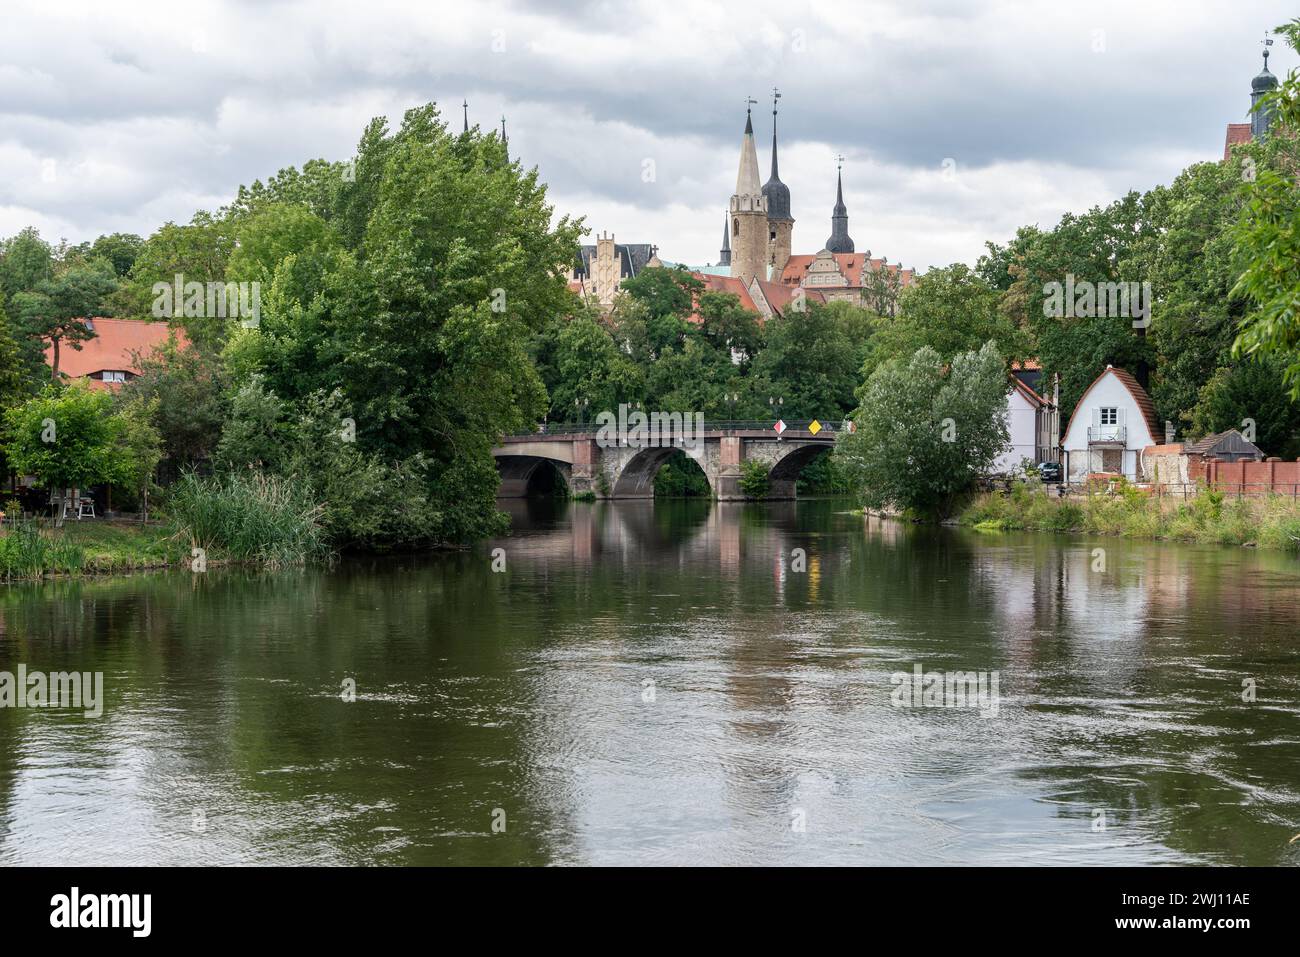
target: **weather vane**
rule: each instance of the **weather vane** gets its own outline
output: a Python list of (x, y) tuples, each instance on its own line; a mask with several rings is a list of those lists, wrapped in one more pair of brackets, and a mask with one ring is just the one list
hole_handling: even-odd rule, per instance
[(747, 110), (747, 114), (751, 112), (752, 105), (756, 105), (758, 101), (748, 96), (746, 98)]
[(777, 101), (783, 96), (775, 86), (772, 88), (773, 106), (773, 114), (776, 115), (777, 111)]
[(835, 155), (835, 160), (837, 163), (837, 171), (841, 169), (844, 158), (842, 155)]

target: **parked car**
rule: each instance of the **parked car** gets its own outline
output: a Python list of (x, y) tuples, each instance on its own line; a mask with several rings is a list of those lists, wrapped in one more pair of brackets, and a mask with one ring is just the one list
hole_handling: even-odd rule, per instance
[(1038, 463), (1037, 468), (1041, 481), (1045, 483), (1060, 483), (1062, 476), (1062, 472), (1060, 464), (1055, 462), (1044, 462)]

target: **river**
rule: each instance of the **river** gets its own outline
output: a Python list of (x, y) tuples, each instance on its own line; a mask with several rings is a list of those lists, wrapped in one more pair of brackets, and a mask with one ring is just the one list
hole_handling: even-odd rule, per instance
[[(775, 504), (518, 502), (509, 502), (514, 533), (468, 552), (362, 560), (276, 573), (221, 569), (6, 586), (0, 594), (0, 670), (103, 672), (103, 716), (67, 709), (0, 708), (0, 864), (1300, 864), (1300, 737), (1300, 562), (1281, 553), (913, 526), (857, 516), (836, 500)], [(982, 672), (986, 696), (930, 702), (899, 693), (915, 673)]]

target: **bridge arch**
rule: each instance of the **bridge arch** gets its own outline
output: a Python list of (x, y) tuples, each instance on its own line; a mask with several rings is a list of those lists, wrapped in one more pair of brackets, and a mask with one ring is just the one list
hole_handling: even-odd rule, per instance
[[(626, 455), (612, 484), (612, 498), (654, 498), (654, 479), (659, 470), (679, 448), (675, 446), (662, 447), (651, 447), (625, 450)], [(696, 448), (680, 448), (681, 452), (698, 464), (709, 482), (711, 493), (717, 493), (710, 473), (703, 443)]]
[(553, 469), (568, 487), (572, 485), (572, 466), (563, 456), (511, 454), (495, 454), (494, 457), (500, 477), (500, 483), (497, 495), (504, 498), (522, 498), (527, 496), (532, 488), (543, 480), (545, 473)]

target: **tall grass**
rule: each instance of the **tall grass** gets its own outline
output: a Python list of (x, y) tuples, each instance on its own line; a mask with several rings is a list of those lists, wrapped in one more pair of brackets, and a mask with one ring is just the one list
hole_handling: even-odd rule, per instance
[(1114, 495), (1096, 494), (1083, 498), (1050, 498), (1038, 483), (1028, 482), (1017, 485), (1008, 493), (989, 493), (976, 497), (959, 517), (960, 524), (999, 529), (1033, 529), (1173, 540), (1210, 544), (1255, 545), (1300, 551), (1300, 506), (1284, 496), (1262, 496), (1228, 500), (1222, 493), (1207, 488), (1189, 500), (1161, 498), (1125, 482)]
[(322, 510), (306, 486), (294, 480), (252, 471), (201, 477), (192, 472), (184, 474), (168, 491), (166, 509), (175, 526), (196, 547), (204, 549), (210, 558), (223, 556), (238, 561), (249, 561), (272, 567), (300, 564), (327, 553), (326, 535), (321, 523)]
[(6, 582), (39, 578), (47, 572), (78, 573), (86, 566), (85, 550), (75, 543), (45, 535), (35, 523), (24, 522), (9, 530), (0, 539), (0, 579)]

